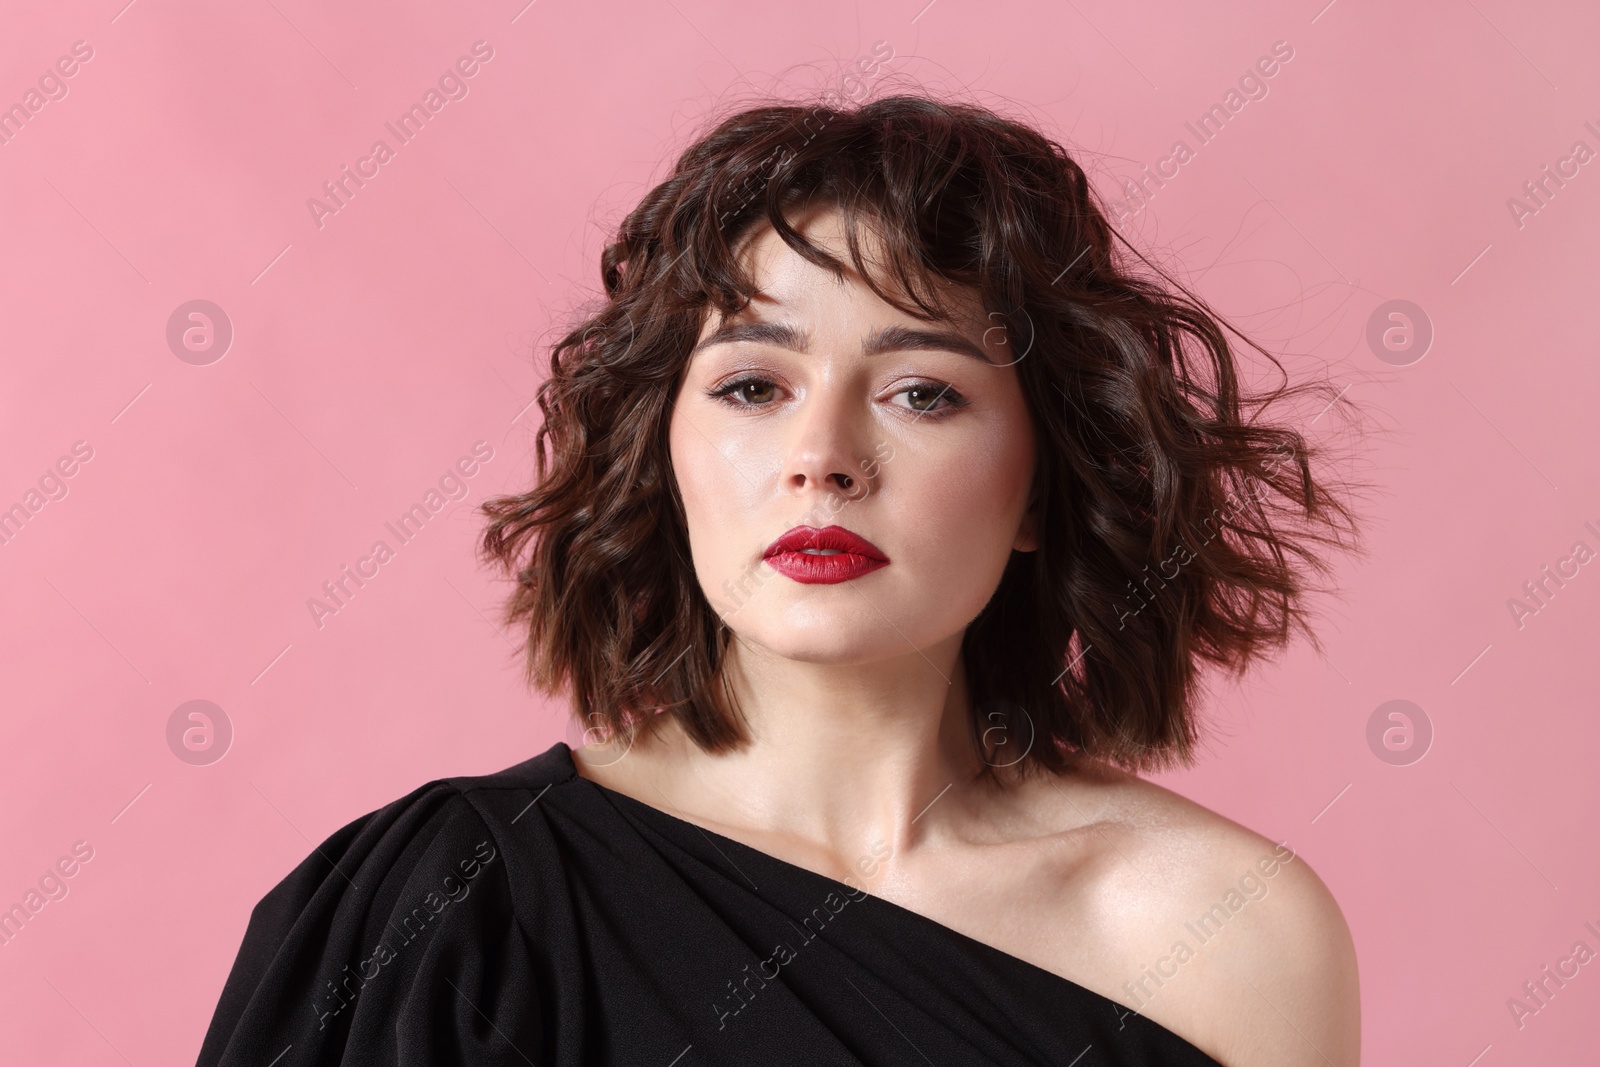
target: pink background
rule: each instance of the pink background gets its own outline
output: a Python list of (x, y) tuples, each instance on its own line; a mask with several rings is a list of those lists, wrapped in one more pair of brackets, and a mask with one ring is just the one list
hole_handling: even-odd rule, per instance
[[(1299, 851), (1332, 887), (1358, 940), (1368, 1063), (1541, 1064), (1592, 1058), (1600, 1009), (1600, 962), (1588, 965), (1519, 1029), (1506, 1001), (1600, 926), (1595, 670), (1600, 564), (1588, 563), (1519, 628), (1507, 601), (1600, 527), (1594, 305), (1600, 163), (1588, 163), (1520, 227), (1506, 202), (1581, 139), (1600, 151), (1600, 79), (1594, 5), (1296, 3), (1162, 4), (1158, 13), (1111, 3), (657, 3), (213, 3), (13, 4), (0, 45), (0, 105), (18, 101), (80, 40), (94, 53), (0, 150), (1, 508), (22, 502), (79, 440), (93, 453), (0, 549), (5, 740), (0, 745), (0, 907), (19, 901), (78, 840), (94, 854), (0, 954), (7, 1055), (18, 1063), (192, 1063), (252, 905), (325, 835), (431, 778), (507, 767), (566, 735), (559, 711), (522, 690), (514, 637), (489, 622), (506, 587), (475, 564), (476, 503), (527, 484), (543, 341), (598, 290), (601, 240), (714, 108), (756, 91), (835, 87), (882, 40), (896, 56), (867, 88), (961, 90), (1038, 122), (1070, 145), (1109, 195), (1184, 138), (1197, 152), (1124, 228), (1298, 368), (1322, 366), (1382, 428), (1367, 441), (1371, 556), (1340, 563), (1344, 596), (1323, 602), (1326, 659), (1303, 644), (1242, 686), (1217, 688), (1206, 761), (1163, 782)], [(452, 101), (319, 229), (306, 205), (397, 118), (481, 39), (494, 50)], [(446, 509), (319, 629), (306, 602), (358, 557), (480, 440), (493, 450)], [(1365, 338), (1369, 315), (1392, 298), (1420, 305), (1436, 332), (1426, 356), (1403, 367), (1380, 360)], [(190, 699), (220, 705), (235, 731), (225, 759), (191, 766), (168, 747), (167, 720)], [(1389, 699), (1414, 701), (1435, 730), (1425, 759), (1393, 766), (1368, 747), (1367, 720)], [(194, 298), (219, 304), (235, 331), (224, 357), (194, 366), (168, 348), (167, 319)], [(1184, 130), (1280, 40), (1294, 54), (1209, 145)]]

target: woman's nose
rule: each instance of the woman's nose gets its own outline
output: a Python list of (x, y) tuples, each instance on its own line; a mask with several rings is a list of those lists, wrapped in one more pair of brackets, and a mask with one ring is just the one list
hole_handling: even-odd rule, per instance
[(840, 390), (813, 389), (800, 406), (793, 423), (781, 475), (783, 484), (793, 493), (835, 492), (851, 500), (866, 495), (867, 481), (858, 456), (865, 455), (861, 443), (868, 418), (858, 402), (837, 394)]

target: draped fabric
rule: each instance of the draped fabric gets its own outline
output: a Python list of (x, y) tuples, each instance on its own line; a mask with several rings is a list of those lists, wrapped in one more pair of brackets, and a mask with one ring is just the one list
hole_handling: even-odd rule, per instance
[(1024, 1065), (1217, 1067), (1216, 1061), (1165, 1028), (1077, 984), (900, 907), (702, 828), (578, 776), (569, 747), (562, 743), (497, 774), (434, 781), (334, 832), (256, 904), (200, 1051), (197, 1067), (310, 1067), (314, 1065), (537, 1067), (748, 1065)]

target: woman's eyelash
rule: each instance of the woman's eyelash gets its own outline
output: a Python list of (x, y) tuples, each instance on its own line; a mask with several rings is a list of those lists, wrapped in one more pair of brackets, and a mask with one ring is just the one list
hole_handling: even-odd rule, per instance
[[(939, 382), (918, 380), (911, 383), (896, 391), (894, 395), (914, 391), (932, 395), (933, 402), (944, 401), (944, 407), (923, 409), (907, 407), (917, 418), (940, 418), (966, 406), (969, 402), (950, 386)], [(750, 385), (774, 385), (773, 379), (758, 375), (746, 375), (729, 381), (706, 392), (709, 398), (719, 400), (731, 407), (747, 408), (765, 406), (761, 403), (748, 403), (732, 399), (733, 394)]]
[(772, 384), (771, 379), (755, 375), (747, 375), (736, 378), (710, 390), (706, 394), (709, 398), (720, 399), (732, 406), (761, 406), (741, 403), (727, 399), (730, 395), (746, 386), (756, 384)]
[(918, 381), (897, 391), (895, 395), (913, 390), (933, 395), (933, 402), (944, 401), (945, 407), (934, 409), (923, 409), (909, 408), (916, 416), (926, 418), (937, 418), (952, 413), (971, 403), (952, 387), (941, 383), (929, 381)]

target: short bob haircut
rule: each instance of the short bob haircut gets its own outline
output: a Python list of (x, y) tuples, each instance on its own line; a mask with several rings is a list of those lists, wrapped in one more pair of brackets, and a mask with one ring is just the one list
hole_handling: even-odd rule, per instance
[[(556, 342), (537, 399), (544, 418), (535, 438), (537, 486), (488, 501), (480, 555), (517, 579), (503, 619), (526, 630), (525, 680), (552, 695), (570, 686), (573, 715), (600, 735), (630, 742), (656, 714), (671, 714), (706, 752), (729, 751), (749, 742), (748, 727), (720, 672), (732, 633), (698, 586), (668, 446), (669, 415), (692, 349), (711, 309), (733, 314), (756, 289), (737, 257), (740, 240), (765, 222), (798, 254), (841, 277), (841, 263), (790, 226), (789, 212), (821, 204), (841, 211), (854, 267), (883, 300), (923, 321), (952, 321), (932, 281), (970, 287), (1009, 339), (1036, 437), (1039, 549), (1012, 554), (994, 595), (966, 630), (962, 651), (973, 706), (972, 741), (990, 767), (1062, 771), (1078, 753), (1140, 771), (1194, 762), (1200, 659), (1240, 673), (1302, 628), (1317, 648), (1304, 602), (1312, 572), (1329, 573), (1320, 552), (1357, 536), (1352, 510), (1310, 473), (1311, 448), (1298, 431), (1257, 420), (1264, 403), (1297, 392), (1334, 393), (1325, 382), (1282, 387), (1264, 396), (1243, 393), (1223, 323), (1203, 302), (1153, 268), (1160, 285), (1129, 272), (1130, 260), (1150, 264), (1115, 233), (1082, 168), (1052, 139), (981, 106), (897, 94), (851, 107), (762, 104), (730, 115), (684, 150), (671, 173), (627, 215), (601, 255), (604, 301)], [(884, 244), (884, 278), (864, 264), (857, 226), (866, 222)]]

